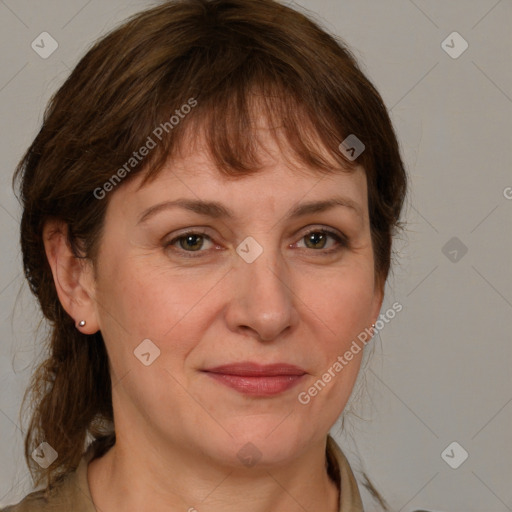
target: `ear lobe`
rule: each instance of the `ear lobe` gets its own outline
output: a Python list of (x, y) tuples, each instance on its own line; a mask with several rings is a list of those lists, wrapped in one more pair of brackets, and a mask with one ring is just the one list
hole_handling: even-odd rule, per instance
[(51, 220), (46, 222), (43, 231), (43, 240), (48, 261), (51, 268), (56, 289), (59, 299), (64, 309), (74, 320), (77, 327), (81, 320), (86, 320), (86, 325), (79, 330), (87, 334), (93, 334), (99, 330), (96, 313), (94, 294), (94, 284), (92, 266), (89, 260), (78, 258), (74, 255), (67, 238), (68, 230), (66, 222), (58, 220)]

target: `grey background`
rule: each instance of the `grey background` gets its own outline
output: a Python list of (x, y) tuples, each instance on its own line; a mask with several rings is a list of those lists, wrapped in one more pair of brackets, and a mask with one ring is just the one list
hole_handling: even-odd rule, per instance
[[(351, 407), (363, 420), (349, 414), (344, 432), (333, 429), (356, 471), (364, 469), (395, 510), (406, 512), (418, 508), (446, 511), (502, 512), (512, 510), (512, 382), (510, 371), (512, 351), (510, 320), (512, 311), (512, 187), (512, 109), (512, 2), (508, 0), (372, 0), (301, 0), (300, 6), (350, 45), (387, 104), (398, 133), (411, 181), (410, 197), (404, 214), (408, 229), (395, 246), (398, 259), (388, 283), (383, 313), (397, 300), (404, 308), (378, 335), (374, 353), (352, 397)], [(22, 277), (18, 235), (19, 207), (10, 187), (13, 169), (39, 128), (46, 102), (94, 40), (127, 16), (151, 4), (145, 1), (97, 0), (0, 0), (0, 71), (1, 167), (0, 180), (1, 261), (0, 290), (2, 339), (0, 361), (0, 506), (17, 501), (32, 488), (22, 457), (22, 436), (18, 417), (22, 396), (35, 360), (40, 357), (45, 326)], [(31, 42), (45, 30), (59, 42), (59, 48), (46, 60), (32, 50)], [(440, 456), (445, 448), (456, 440), (470, 455), (458, 469), (452, 469)], [(440, 45), (455, 30), (470, 44), (467, 50), (455, 60)]]

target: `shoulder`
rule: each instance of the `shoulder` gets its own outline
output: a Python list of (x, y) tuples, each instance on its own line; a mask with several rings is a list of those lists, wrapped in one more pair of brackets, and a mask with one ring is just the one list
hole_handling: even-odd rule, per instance
[(0, 509), (0, 512), (31, 512), (51, 510), (47, 508), (48, 502), (44, 495), (44, 491), (36, 491), (29, 494), (22, 500), (18, 503), (13, 505), (7, 506), (6, 508)]
[(44, 489), (35, 491), (29, 494), (18, 503), (7, 507), (0, 510), (2, 512), (95, 512), (95, 508), (93, 504), (88, 486), (87, 475), (87, 469), (91, 456), (86, 453), (82, 458), (76, 470), (68, 474), (54, 487), (47, 492)]
[(83, 510), (79, 504), (81, 497), (72, 483), (74, 479), (74, 473), (69, 475), (59, 486), (51, 490), (49, 494), (42, 490), (34, 491), (23, 498), (19, 503), (12, 505), (0, 510), (0, 512), (65, 512)]

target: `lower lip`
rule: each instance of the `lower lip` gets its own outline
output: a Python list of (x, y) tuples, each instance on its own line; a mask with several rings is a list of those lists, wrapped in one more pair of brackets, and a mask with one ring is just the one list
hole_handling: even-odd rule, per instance
[(207, 372), (208, 375), (219, 382), (243, 394), (254, 396), (273, 396), (281, 393), (295, 386), (302, 380), (305, 375), (288, 375), (266, 376), (243, 376), (217, 373)]

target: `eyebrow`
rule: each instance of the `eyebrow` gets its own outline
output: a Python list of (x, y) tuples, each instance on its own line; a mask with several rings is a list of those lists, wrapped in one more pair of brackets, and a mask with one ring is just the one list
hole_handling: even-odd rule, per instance
[[(198, 214), (215, 218), (234, 218), (235, 216), (233, 211), (224, 205), (216, 201), (195, 200), (183, 198), (164, 202), (154, 205), (142, 212), (137, 222), (137, 225), (143, 223), (153, 216), (165, 210), (177, 207), (194, 212)], [(286, 214), (285, 218), (296, 218), (310, 214), (323, 212), (336, 207), (345, 207), (353, 211), (358, 215), (362, 217), (362, 212), (360, 206), (356, 202), (349, 198), (343, 197), (334, 197), (329, 199), (318, 201), (305, 202), (294, 207)]]

